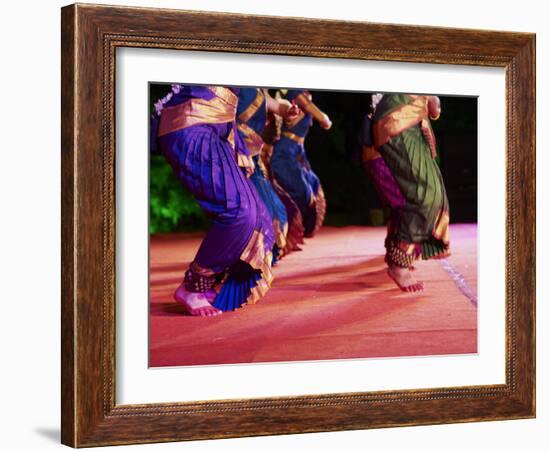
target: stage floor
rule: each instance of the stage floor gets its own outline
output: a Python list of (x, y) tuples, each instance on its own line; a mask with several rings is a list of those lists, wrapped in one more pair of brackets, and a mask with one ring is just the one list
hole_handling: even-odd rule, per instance
[(477, 353), (477, 229), (476, 225), (451, 225), (451, 257), (441, 261), (419, 261), (415, 275), (425, 282), (426, 290), (418, 295), (401, 292), (387, 276), (383, 260), (385, 228), (355, 227), (334, 228), (325, 226), (315, 238), (307, 240), (302, 251), (291, 254), (278, 263), (274, 270), (275, 278), (272, 288), (260, 302), (213, 318), (201, 318), (186, 316), (180, 306), (173, 302), (172, 295), (200, 244), (201, 234), (180, 234), (158, 235), (151, 237), (150, 306), (150, 367), (167, 366), (362, 358)]

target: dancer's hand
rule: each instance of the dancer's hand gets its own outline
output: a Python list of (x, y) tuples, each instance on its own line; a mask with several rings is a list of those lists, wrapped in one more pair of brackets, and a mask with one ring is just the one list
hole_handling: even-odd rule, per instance
[(331, 128), (332, 124), (327, 114), (320, 110), (312, 101), (312, 96), (308, 91), (304, 91), (295, 98), (295, 101), (300, 108), (304, 111), (312, 115), (313, 118), (318, 121), (318, 122), (323, 129), (327, 130)]
[(281, 99), (277, 102), (279, 102), (279, 114), (286, 120), (291, 120), (296, 118), (301, 112), (299, 106), (294, 103), (292, 103), (285, 99)]
[(428, 110), (430, 119), (435, 120), (439, 118), (441, 111), (441, 105), (440, 100), (438, 96), (428, 96)]
[(328, 130), (331, 128), (332, 124), (331, 120), (329, 118), (326, 114), (322, 113), (322, 119), (319, 119), (319, 123), (322, 128), (326, 130)]
[(300, 108), (295, 104), (290, 102), (286, 99), (275, 99), (268, 94), (266, 94), (266, 102), (268, 111), (281, 116), (285, 120), (289, 119), (291, 120), (297, 117), (300, 113)]

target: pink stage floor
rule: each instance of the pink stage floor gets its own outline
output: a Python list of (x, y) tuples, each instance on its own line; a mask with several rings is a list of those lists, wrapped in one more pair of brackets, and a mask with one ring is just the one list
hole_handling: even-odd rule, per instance
[(159, 235), (151, 237), (150, 322), (150, 367), (168, 366), (358, 358), (477, 353), (477, 225), (451, 225), (452, 256), (446, 260), (418, 262), (415, 275), (425, 281), (426, 289), (421, 295), (401, 292), (387, 276), (383, 259), (385, 229), (364, 227), (323, 228), (315, 238), (307, 240), (302, 251), (289, 255), (274, 268), (275, 279), (271, 290), (259, 303), (213, 318), (197, 318), (184, 315), (183, 311), (172, 299), (172, 294), (198, 247), (201, 234), (181, 234)]

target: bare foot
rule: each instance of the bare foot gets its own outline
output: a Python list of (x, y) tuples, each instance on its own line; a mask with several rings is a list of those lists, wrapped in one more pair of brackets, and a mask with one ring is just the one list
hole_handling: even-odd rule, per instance
[(176, 290), (174, 294), (174, 299), (185, 308), (186, 312), (190, 315), (203, 317), (216, 316), (222, 314), (222, 312), (213, 306), (211, 304), (217, 294), (213, 291), (209, 291), (204, 293), (198, 293), (187, 291), (182, 283)]
[(412, 275), (409, 269), (390, 265), (387, 270), (388, 274), (394, 281), (401, 290), (407, 292), (418, 292), (424, 290), (424, 283), (415, 279)]

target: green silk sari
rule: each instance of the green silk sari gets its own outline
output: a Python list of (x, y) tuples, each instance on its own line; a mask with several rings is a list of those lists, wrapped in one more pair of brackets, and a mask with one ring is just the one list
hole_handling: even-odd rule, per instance
[(443, 257), (449, 255), (449, 206), (442, 176), (435, 159), (435, 140), (428, 116), (428, 96), (400, 94), (383, 95), (376, 108), (373, 120), (373, 136), (375, 149), (379, 152), (395, 179), (405, 200), (404, 205), (395, 211), (390, 234), (403, 246), (413, 249), (424, 259)]

